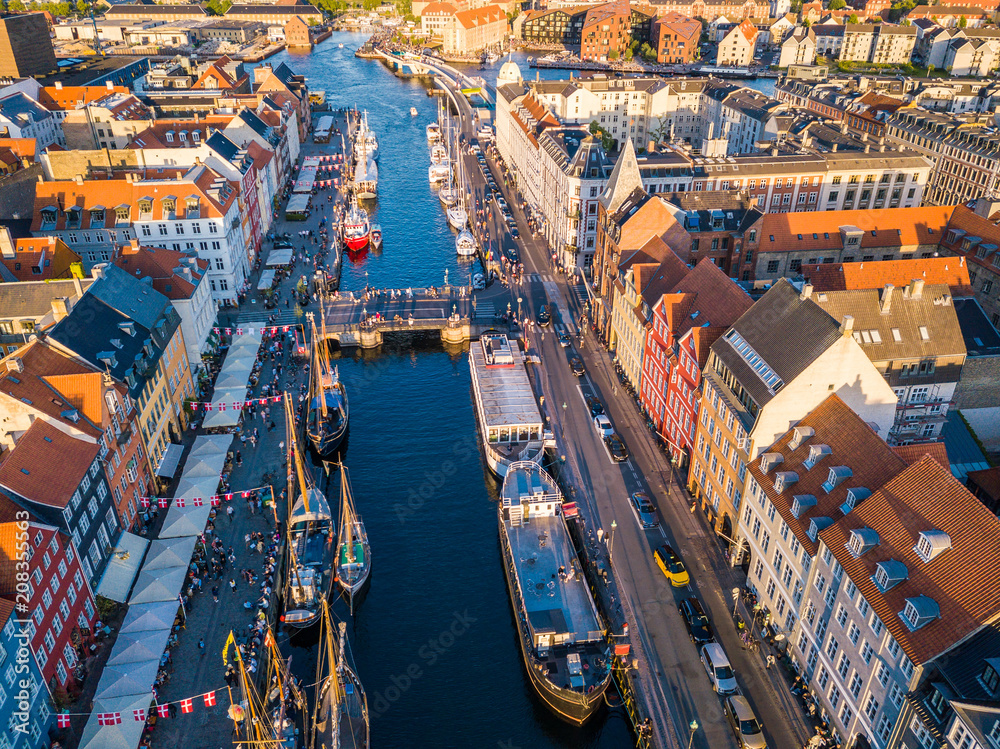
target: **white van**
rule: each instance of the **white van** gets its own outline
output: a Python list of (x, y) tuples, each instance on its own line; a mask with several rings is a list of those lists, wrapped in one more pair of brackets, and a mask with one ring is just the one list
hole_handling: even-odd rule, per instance
[(615, 432), (609, 418), (604, 413), (593, 417), (593, 423), (599, 434), (602, 438), (609, 436)]
[(734, 672), (722, 647), (714, 642), (703, 645), (700, 652), (701, 660), (711, 681), (714, 690), (721, 695), (735, 694), (738, 690)]

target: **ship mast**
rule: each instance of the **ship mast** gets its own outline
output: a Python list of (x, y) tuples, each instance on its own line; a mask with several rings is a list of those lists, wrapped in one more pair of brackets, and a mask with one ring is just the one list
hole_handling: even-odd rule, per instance
[[(340, 714), (339, 706), (343, 698), (340, 681), (337, 676), (339, 667), (336, 656), (337, 652), (333, 642), (333, 630), (328, 602), (324, 597), (321, 606), (321, 623), (322, 633), (320, 643), (320, 652), (317, 658), (316, 681), (316, 696), (308, 749), (315, 749), (318, 735), (325, 726), (325, 720), (333, 720), (333, 729), (330, 733), (335, 747), (339, 742), (340, 732), (339, 728)], [(322, 721), (319, 716), (328, 693), (331, 709)], [(325, 749), (325, 743), (320, 743), (321, 749)]]
[(341, 541), (346, 547), (347, 557), (348, 561), (352, 563), (356, 561), (354, 549), (354, 512), (348, 482), (346, 468), (341, 462), (341, 488), (342, 500)]
[[(328, 409), (326, 397), (325, 384), (328, 372), (328, 368), (325, 363), (325, 357), (320, 350), (321, 341), (317, 336), (314, 319), (314, 315), (309, 313), (312, 336), (313, 358), (313, 369), (312, 378), (315, 383), (313, 395), (319, 399), (322, 417), (324, 422), (328, 415)], [(323, 341), (325, 341), (325, 324), (323, 328), (324, 334)]]
[[(235, 646), (235, 639), (231, 630), (226, 649), (227, 654), (229, 641), (233, 641), (236, 661), (236, 669), (242, 694), (242, 705), (245, 705), (246, 715), (237, 721), (237, 730), (233, 741), (237, 746), (248, 745), (254, 747), (263, 747), (269, 749), (278, 749), (281, 745), (280, 738), (276, 735), (273, 722), (266, 716), (266, 708), (245, 666), (240, 649)], [(232, 707), (229, 715), (234, 716)], [(241, 707), (237, 703), (233, 707)]]
[[(293, 463), (306, 514), (310, 513), (308, 486), (299, 448), (295, 436), (294, 426), (295, 422), (294, 415), (292, 411), (291, 400), (286, 391), (284, 399), (289, 455), (289, 483), (291, 483), (291, 472)], [(293, 502), (289, 502), (289, 507), (293, 506)]]

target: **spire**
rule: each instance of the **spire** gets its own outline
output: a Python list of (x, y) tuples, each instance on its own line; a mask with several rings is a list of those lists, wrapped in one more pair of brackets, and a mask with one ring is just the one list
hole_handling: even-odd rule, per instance
[(626, 138), (623, 147), (609, 179), (608, 184), (600, 199), (608, 213), (614, 213), (622, 204), (637, 188), (642, 189), (642, 184), (637, 159), (631, 139)]

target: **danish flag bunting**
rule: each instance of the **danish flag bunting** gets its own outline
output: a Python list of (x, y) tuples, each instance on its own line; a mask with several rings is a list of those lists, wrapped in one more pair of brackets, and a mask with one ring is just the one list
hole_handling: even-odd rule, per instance
[(231, 493), (226, 493), (225, 495), (225, 499), (227, 502), (232, 500), (233, 494)]
[(211, 498), (211, 506), (218, 506), (220, 503), (219, 497), (215, 496)]
[(133, 711), (134, 721), (139, 722), (145, 721), (146, 717), (146, 711), (143, 709), (135, 709)]
[(196, 402), (192, 402), (190, 405), (193, 412), (198, 410), (199, 406), (200, 405)]
[(281, 396), (273, 396), (272, 401), (274, 403), (279, 403), (281, 400)]
[(195, 506), (203, 506), (203, 498), (201, 497), (197, 497), (193, 498), (192, 503)]
[(59, 714), (57, 717), (57, 724), (59, 728), (67, 728), (71, 725), (71, 720), (70, 715), (66, 714)]
[(182, 713), (189, 713), (193, 712), (193, 700), (189, 698), (180, 701)]
[(232, 328), (228, 327), (224, 329), (227, 336), (232, 334)]
[(150, 499), (147, 497), (140, 497), (140, 501), (139, 499), (140, 505), (144, 508), (148, 508), (150, 505)]
[(121, 724), (122, 721), (120, 712), (112, 712), (108, 713), (98, 713), (98, 722), (99, 726), (109, 726)]
[(169, 499), (164, 497), (160, 497), (162, 498), (159, 498), (158, 503), (160, 508), (167, 508), (169, 503)]
[(167, 704), (163, 704), (161, 705), (157, 705), (157, 709), (156, 707), (158, 717), (163, 718), (170, 718), (169, 705)]
[(175, 506), (181, 508), (185, 507), (185, 498), (183, 497), (177, 497), (174, 501)]
[(236, 334), (239, 335), (243, 335), (243, 330), (241, 327), (237, 327), (236, 330)]
[(216, 705), (215, 690), (204, 695), (204, 703), (206, 707), (211, 707)]

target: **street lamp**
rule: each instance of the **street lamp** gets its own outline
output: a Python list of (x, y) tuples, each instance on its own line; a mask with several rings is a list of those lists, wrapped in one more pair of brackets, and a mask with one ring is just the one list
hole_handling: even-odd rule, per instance
[(689, 738), (688, 749), (692, 749), (691, 748), (693, 744), (693, 738), (695, 733), (698, 729), (699, 725), (696, 720), (692, 720), (689, 725), (689, 732), (690, 730)]
[(608, 548), (609, 548), (609, 559), (613, 560), (612, 556), (614, 535), (617, 525), (616, 521), (613, 518), (611, 525), (611, 531)]

